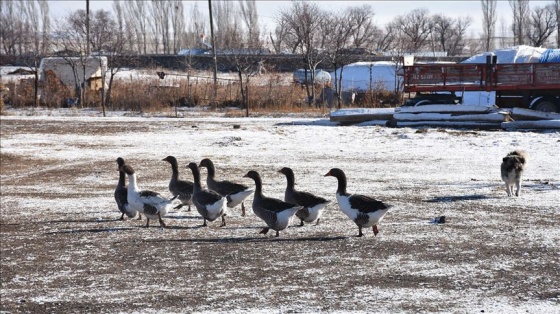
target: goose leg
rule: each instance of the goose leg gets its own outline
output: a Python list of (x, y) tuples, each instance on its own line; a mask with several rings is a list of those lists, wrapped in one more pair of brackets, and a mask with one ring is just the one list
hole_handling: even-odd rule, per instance
[(147, 218), (147, 222), (145, 227), (148, 228), (149, 226), (149, 218)]
[(176, 206), (173, 208), (177, 210), (183, 207), (185, 205), (182, 204), (180, 204)]
[(142, 220), (142, 217), (140, 213), (138, 213), (138, 217), (137, 220)]
[(279, 237), (279, 231), (276, 231), (276, 237)]
[(320, 219), (321, 218), (318, 218), (315, 225), (317, 225), (315, 226), (319, 225)]
[(362, 226), (361, 225), (357, 227), (359, 227), (359, 232), (358, 237), (362, 237), (363, 235), (362, 230)]
[(246, 215), (246, 211), (244, 206), (244, 202), (241, 203), (242, 213), (242, 217), (245, 217)]
[(226, 226), (225, 215), (225, 214), (221, 216), (222, 220), (222, 224), (219, 226), (222, 227)]
[(119, 220), (124, 220), (124, 213), (122, 213), (121, 218), (120, 216)]
[(300, 219), (300, 225), (298, 226), (303, 227), (304, 225), (304, 220), (302, 219)]
[(162, 219), (160, 213), (158, 213), (158, 216), (160, 224), (164, 229), (166, 226), (166, 225)]
[(373, 230), (375, 236), (377, 236), (377, 235), (379, 232), (377, 225), (373, 225), (375, 226), (372, 226), (372, 230)]
[(204, 222), (202, 226), (205, 227), (207, 226), (207, 222), (205, 218), (204, 217)]
[(260, 232), (260, 234), (262, 234), (266, 235), (268, 233), (269, 229), (270, 228), (267, 227), (263, 228)]

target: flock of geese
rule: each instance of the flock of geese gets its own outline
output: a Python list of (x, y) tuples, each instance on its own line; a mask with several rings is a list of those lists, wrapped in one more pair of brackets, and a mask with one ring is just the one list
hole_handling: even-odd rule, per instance
[[(198, 165), (193, 162), (187, 164), (193, 175), (194, 182), (180, 179), (178, 161), (173, 155), (162, 159), (171, 165), (172, 173), (168, 188), (173, 197), (167, 198), (156, 192), (139, 188), (135, 169), (121, 157), (117, 158), (119, 178), (114, 194), (115, 200), (122, 215), (119, 219), (123, 220), (125, 215), (131, 218), (145, 216), (147, 220), (145, 227), (149, 227), (150, 219), (158, 219), (161, 227), (166, 228), (163, 218), (171, 210), (187, 206), (189, 212), (193, 204), (204, 220), (203, 226), (207, 226), (207, 221), (212, 222), (221, 217), (221, 226), (225, 226), (228, 209), (241, 205), (242, 216), (246, 216), (244, 201), (249, 195), (253, 194), (252, 212), (267, 224), (260, 233), (266, 235), (270, 229), (276, 231), (276, 238), (279, 232), (287, 228), (294, 215), (300, 219), (300, 225), (314, 222), (319, 223), (323, 210), (330, 201), (305, 191), (295, 190), (295, 175), (291, 168), (285, 167), (278, 171), (286, 176), (287, 182), (284, 200), (263, 196), (261, 177), (258, 172), (251, 170), (244, 176), (253, 179), (255, 183), (254, 190), (243, 184), (227, 180), (216, 180), (215, 175), (215, 168), (211, 159), (203, 159)], [(350, 218), (359, 227), (358, 237), (363, 236), (362, 228), (372, 228), (375, 236), (379, 233), (377, 225), (392, 206), (365, 195), (347, 193), (347, 177), (341, 169), (333, 168), (324, 176), (332, 176), (338, 179), (338, 187), (336, 197), (340, 210)], [(206, 188), (202, 187), (200, 168), (207, 168)], [(128, 176), (128, 187), (125, 182)]]

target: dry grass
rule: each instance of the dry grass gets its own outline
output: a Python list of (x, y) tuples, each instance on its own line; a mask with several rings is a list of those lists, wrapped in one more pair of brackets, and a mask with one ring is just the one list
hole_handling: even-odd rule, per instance
[[(212, 103), (211, 109), (222, 109), (230, 107), (245, 108), (242, 98), (239, 83), (236, 79), (219, 79), (215, 101), (212, 80), (182, 79), (167, 79), (163, 81), (158, 78), (138, 80), (127, 80), (123, 79), (114, 81), (107, 110), (124, 110), (136, 112), (160, 112), (172, 107), (188, 107), (207, 106)], [(310, 106), (306, 101), (307, 97), (306, 89), (299, 85), (286, 83), (286, 74), (277, 73), (259, 77), (251, 77), (249, 81), (248, 96), (249, 110), (256, 112), (313, 112), (326, 105), (318, 104)], [(73, 97), (73, 88), (62, 86), (58, 81), (48, 82), (44, 89), (45, 93), (41, 100), (40, 105), (47, 108), (59, 108), (67, 106), (66, 99)], [(33, 107), (33, 80), (29, 82), (23, 82), (16, 86), (12, 83), (9, 87), (11, 92), (5, 97), (5, 102), (14, 108)], [(393, 94), (381, 91), (370, 94), (357, 95), (355, 106), (373, 108), (399, 105), (400, 99)], [(100, 92), (90, 91), (86, 95), (83, 107), (101, 109)], [(316, 87), (316, 97), (320, 94), (322, 88)]]

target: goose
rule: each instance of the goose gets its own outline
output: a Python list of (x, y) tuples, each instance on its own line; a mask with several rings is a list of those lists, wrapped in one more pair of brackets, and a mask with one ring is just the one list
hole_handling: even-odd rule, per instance
[(213, 163), (210, 159), (206, 158), (200, 162), (199, 167), (203, 167), (207, 168), (207, 185), (209, 189), (215, 191), (221, 195), (227, 198), (227, 207), (231, 208), (235, 207), (241, 203), (242, 215), (244, 218), (246, 215), (246, 211), (244, 205), (244, 201), (247, 197), (253, 193), (253, 190), (248, 188), (248, 186), (230, 181), (225, 180), (221, 181), (215, 180), (215, 168)]
[(203, 226), (207, 226), (207, 220), (211, 222), (220, 217), (222, 218), (222, 223), (220, 227), (226, 226), (225, 218), (227, 210), (227, 201), (225, 197), (214, 191), (202, 188), (200, 173), (197, 164), (191, 161), (188, 166), (192, 171), (194, 179), (194, 184), (192, 200), (198, 212), (204, 219)]
[(287, 188), (286, 186), (284, 201), (302, 206), (304, 207), (295, 214), (300, 220), (300, 226), (304, 226), (304, 222), (310, 223), (315, 221), (318, 226), (323, 210), (330, 201), (327, 200), (321, 197), (316, 196), (308, 192), (300, 191), (295, 190), (295, 178), (293, 170), (288, 167), (284, 167), (277, 172), (284, 174), (287, 180)]
[(347, 181), (345, 173), (341, 169), (333, 168), (324, 176), (332, 176), (338, 179), (338, 188), (336, 192), (336, 196), (340, 210), (356, 223), (359, 229), (358, 237), (363, 236), (362, 229), (364, 227), (372, 227), (375, 237), (379, 232), (377, 225), (392, 206), (368, 196), (357, 194), (350, 194), (346, 192), (347, 185)]
[[(122, 214), (119, 220), (124, 220), (125, 213), (130, 219), (136, 216), (137, 212), (129, 205), (127, 195), (128, 191), (127, 189), (127, 185), (125, 185), (125, 176), (126, 176), (124, 172), (119, 170), (119, 179), (116, 187), (114, 193), (114, 197), (117, 204), (119, 210)], [(116, 161), (118, 165), (118, 169), (125, 164), (124, 158), (118, 157)], [(141, 216), (138, 217), (141, 219)]]
[(179, 177), (178, 163), (176, 158), (173, 156), (168, 156), (161, 161), (166, 161), (171, 164), (172, 171), (172, 175), (169, 184), (169, 190), (172, 195), (177, 196), (181, 203), (173, 209), (179, 209), (184, 206), (188, 205), (187, 211), (191, 211), (192, 200), (193, 186), (193, 182), (185, 180), (180, 180)]
[(150, 219), (158, 219), (162, 228), (167, 227), (162, 219), (162, 217), (166, 215), (169, 209), (173, 206), (173, 202), (178, 196), (169, 199), (156, 192), (148, 190), (142, 190), (138, 187), (136, 174), (132, 166), (125, 164), (118, 169), (127, 174), (129, 182), (127, 194), (129, 205), (135, 210), (145, 215), (147, 219), (146, 227), (149, 227), (149, 223)]
[(262, 181), (258, 172), (251, 170), (244, 176), (253, 179), (256, 186), (252, 205), (252, 209), (256, 216), (265, 221), (268, 227), (263, 228), (260, 233), (266, 235), (270, 229), (276, 230), (276, 237), (279, 237), (279, 231), (286, 229), (295, 213), (304, 207), (283, 201), (279, 199), (267, 197), (262, 194)]

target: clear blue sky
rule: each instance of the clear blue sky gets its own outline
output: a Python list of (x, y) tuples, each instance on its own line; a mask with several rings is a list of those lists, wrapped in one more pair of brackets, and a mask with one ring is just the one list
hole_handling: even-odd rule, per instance
[[(462, 1), (348, 1), (338, 0), (340, 1), (310, 1), (318, 4), (322, 8), (329, 11), (336, 12), (340, 11), (349, 6), (359, 6), (365, 4), (371, 5), (375, 13), (375, 19), (378, 25), (383, 25), (397, 16), (405, 14), (417, 8), (427, 8), (431, 14), (440, 13), (450, 17), (470, 16), (473, 20), (469, 31), (478, 34), (482, 31), (481, 18), (482, 14), (480, 0)], [(266, 25), (268, 31), (272, 30), (276, 16), (281, 9), (290, 7), (290, 1), (257, 1), (257, 6), (261, 27)], [(49, 4), (52, 17), (57, 18), (64, 16), (69, 12), (78, 9), (85, 9), (86, 4), (86, 0), (61, 1), (51, 0)], [(497, 8), (497, 28), (499, 31), (500, 25), (500, 20), (504, 19), (508, 24), (511, 16), (511, 9), (507, 0), (498, 1)], [(101, 9), (112, 10), (113, 0), (90, 0), (90, 10), (96, 10)], [(189, 12), (192, 5), (197, 1), (200, 12), (206, 12), (207, 6), (207, 0), (184, 0), (185, 12)], [(543, 6), (553, 1), (541, 1), (531, 0), (530, 7)]]

